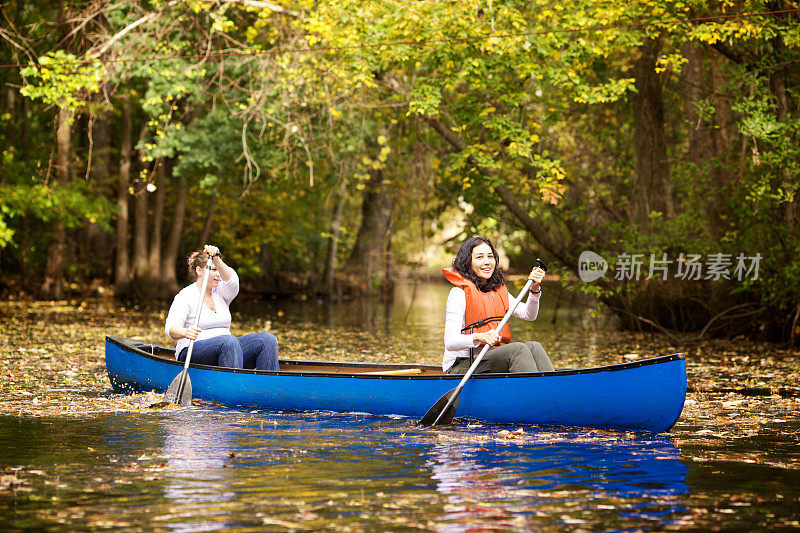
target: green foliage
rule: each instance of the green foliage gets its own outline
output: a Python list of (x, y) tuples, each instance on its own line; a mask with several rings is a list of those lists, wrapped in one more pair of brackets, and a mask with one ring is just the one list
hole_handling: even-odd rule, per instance
[(74, 228), (86, 222), (96, 224), (110, 232), (109, 222), (115, 209), (107, 199), (94, 193), (88, 183), (77, 181), (56, 187), (45, 184), (0, 184), (0, 207), (4, 215), (11, 217), (24, 215), (33, 217), (46, 223), (56, 217), (68, 228)]
[(75, 111), (84, 107), (91, 94), (98, 92), (103, 79), (104, 69), (103, 64), (96, 58), (87, 57), (81, 58), (61, 50), (57, 50), (39, 57), (38, 64), (31, 64), (20, 71), (27, 81), (21, 90), (22, 94), (33, 99), (38, 99), (48, 104)]
[(0, 248), (5, 248), (8, 244), (12, 243), (14, 232), (12, 228), (9, 228), (4, 218), (9, 215), (6, 207), (4, 204), (0, 204)]
[[(49, 165), (53, 112), (43, 113), (46, 105), (76, 110), (76, 128), (99, 112), (97, 88), (128, 95), (134, 104), (134, 132), (144, 124), (135, 166), (148, 178), (153, 159), (164, 159), (190, 190), (186, 240), (199, 235), (209, 197), (217, 197), (222, 238), (245, 273), (260, 276), (262, 250), (268, 250), (278, 268), (294, 272), (318, 270), (342, 189), (345, 224), (339, 237), (341, 261), (347, 257), (358, 230), (359, 208), (370, 177), (380, 171), (396, 198), (394, 255), (413, 261), (423, 243), (456, 219), (466, 230), (496, 233), (522, 259), (533, 245), (495, 193), (502, 184), (551, 240), (573, 250), (591, 248), (602, 254), (681, 252), (764, 253), (764, 277), (725, 289), (731, 298), (752, 298), (786, 309), (799, 296), (797, 198), (800, 169), (797, 68), (800, 43), (796, 13), (735, 17), (772, 9), (762, 2), (671, 2), (647, 0), (620, 3), (582, 0), (569, 4), (507, 0), (386, 2), (377, 0), (297, 1), (281, 4), (288, 12), (278, 15), (265, 3), (187, 1), (106, 5), (107, 29), (78, 29), (71, 51), (115, 39), (102, 63), (88, 55), (66, 53), (38, 26), (30, 26), (41, 60), (21, 71), (27, 80), (23, 93), (34, 99), (32, 152), (22, 169), (16, 146), (5, 150), (0, 245), (14, 239), (20, 213), (42, 221), (58, 215), (72, 228), (88, 220), (108, 221), (110, 209), (102, 204), (78, 205), (91, 196), (77, 184), (57, 191), (38, 182)], [(649, 58), (662, 94), (668, 166), (663, 205), (651, 206), (640, 198), (648, 185), (637, 158), (636, 106), (648, 95), (637, 95), (637, 73), (647, 46), (657, 51)], [(46, 6), (29, 7), (44, 19), (54, 19)], [(75, 165), (84, 163), (85, 146), (77, 146)]]

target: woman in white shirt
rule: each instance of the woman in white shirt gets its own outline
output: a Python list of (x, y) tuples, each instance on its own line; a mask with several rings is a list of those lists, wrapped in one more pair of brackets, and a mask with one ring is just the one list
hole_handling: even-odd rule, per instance
[[(170, 338), (177, 341), (175, 353), (177, 361), (185, 361), (190, 340), (195, 340), (192, 352), (192, 363), (234, 368), (250, 368), (278, 371), (278, 343), (274, 334), (263, 332), (236, 337), (230, 333), (231, 320), (230, 304), (239, 292), (239, 279), (234, 269), (225, 264), (216, 246), (205, 245), (202, 252), (193, 252), (188, 259), (190, 277), (195, 277), (195, 282), (181, 290), (174, 298), (166, 320), (165, 331)], [(213, 258), (198, 328), (194, 327), (203, 274), (209, 255)]]
[[(511, 342), (510, 327), (506, 324), (499, 336), (494, 330), (509, 309), (509, 297), (495, 247), (488, 239), (479, 236), (470, 238), (462, 244), (451, 268), (442, 269), (446, 278), (454, 285), (447, 298), (444, 340), (443, 371), (452, 374), (465, 374), (482, 347), (486, 344), (491, 346), (477, 367), (476, 373), (542, 372), (555, 370), (548, 354), (539, 342)], [(541, 286), (545, 271), (536, 266), (527, 277), (533, 282), (527, 302), (518, 306), (512, 315), (530, 321), (535, 320), (538, 314)]]

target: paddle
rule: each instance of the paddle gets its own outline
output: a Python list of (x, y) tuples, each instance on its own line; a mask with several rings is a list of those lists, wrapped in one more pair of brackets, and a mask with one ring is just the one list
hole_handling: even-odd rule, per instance
[[(461, 390), (474, 372), (482, 359), (489, 349), (489, 345), (485, 345), (461, 380), (456, 388), (449, 391), (442, 396), (429, 410), (421, 419), (420, 424), (426, 426), (451, 424), (457, 409)], [(534, 280), (528, 280), (516, 299), (511, 302), (508, 310), (503, 318), (495, 330), (498, 335), (506, 324), (517, 306), (528, 293)], [(542, 260), (537, 259), (537, 266), (545, 271), (548, 269)]]
[[(184, 366), (180, 374), (172, 381), (167, 390), (164, 397), (166, 402), (173, 403), (183, 406), (191, 405), (192, 399), (192, 387), (188, 372), (194, 344), (194, 339), (191, 339), (188, 348)], [(197, 307), (197, 311), (193, 327), (198, 328), (209, 276), (212, 266), (212, 256), (209, 256), (207, 261), (200, 291), (200, 295)]]

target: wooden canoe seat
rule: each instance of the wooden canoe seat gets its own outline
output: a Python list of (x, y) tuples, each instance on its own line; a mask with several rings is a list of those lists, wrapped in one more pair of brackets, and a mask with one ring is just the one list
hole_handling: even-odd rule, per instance
[(361, 372), (361, 374), (372, 375), (407, 375), (418, 374), (422, 373), (422, 370), (418, 368), (411, 368), (407, 369), (389, 370), (375, 371), (365, 372)]

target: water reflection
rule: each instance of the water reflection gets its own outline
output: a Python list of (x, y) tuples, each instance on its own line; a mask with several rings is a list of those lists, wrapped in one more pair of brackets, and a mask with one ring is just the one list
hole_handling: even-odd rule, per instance
[[(690, 469), (679, 460), (680, 451), (670, 439), (593, 431), (535, 429), (518, 439), (499, 438), (496, 425), (441, 431), (421, 429), (408, 419), (323, 413), (240, 412), (214, 408), (166, 412), (156, 425), (148, 428), (150, 442), (161, 431), (162, 444), (152, 447), (148, 459), (160, 474), (160, 495), (151, 494), (152, 502), (162, 501), (158, 524), (178, 532), (264, 526), (327, 528), (345, 523), (357, 528), (407, 525), (412, 521), (440, 531), (463, 530), (464, 524), (508, 528), (586, 523), (605, 528), (637, 527), (645, 524), (665, 526), (685, 513), (681, 496), (687, 492), (686, 475)], [(109, 439), (116, 455), (128, 454), (136, 439)]]
[[(205, 531), (223, 529), (254, 530), (304, 530), (349, 528), (357, 530), (463, 530), (468, 527), (525, 529), (554, 528), (576, 523), (589, 530), (663, 528), (683, 516), (687, 468), (679, 459), (679, 451), (671, 440), (591, 431), (560, 431), (529, 428), (521, 439), (501, 439), (498, 426), (462, 427), (448, 431), (421, 429), (408, 419), (324, 413), (291, 413), (194, 408), (147, 414), (101, 417), (85, 420), (15, 420), (13, 431), (0, 432), (0, 462), (41, 474), (27, 474), (29, 492), (20, 492), (12, 506), (0, 506), (0, 522), (36, 529), (61, 528), (80, 530), (114, 527), (135, 530)], [(91, 439), (51, 439), (55, 423), (64, 435), (91, 435)], [(38, 443), (33, 454), (30, 449), (19, 442)]]
[(545, 432), (528, 437), (523, 444), (496, 442), (487, 443), (439, 442), (434, 445), (426, 464), (431, 470), (437, 491), (447, 496), (448, 504), (441, 518), (447, 521), (497, 519), (525, 514), (543, 516), (558, 512), (556, 522), (580, 523), (580, 516), (590, 513), (606, 512), (611, 523), (630, 518), (671, 521), (686, 512), (681, 499), (675, 497), (690, 492), (685, 479), (690, 468), (679, 461), (680, 451), (671, 440), (664, 438), (622, 438), (613, 434), (587, 436), (583, 433)]
[[(395, 329), (399, 328), (423, 331), (434, 327), (443, 328), (446, 299), (452, 286), (443, 280), (436, 282), (426, 282), (411, 280), (399, 280), (396, 284), (393, 300), (387, 302), (374, 297), (357, 298), (339, 301), (288, 299), (254, 299), (238, 301), (234, 310), (247, 316), (254, 315), (267, 316), (296, 323), (312, 323), (332, 328), (354, 328), (389, 335)], [(573, 328), (588, 329), (596, 327), (584, 296), (567, 291), (557, 284), (548, 284), (543, 294), (538, 323), (540, 329), (552, 329), (558, 327), (565, 330)], [(523, 284), (510, 282), (510, 291), (516, 294)], [(435, 336), (440, 336), (438, 329)]]
[(220, 509), (224, 503), (234, 500), (237, 495), (231, 489), (234, 476), (228, 471), (226, 462), (233, 452), (232, 435), (196, 413), (179, 412), (163, 421), (164, 435), (163, 453), (165, 466), (163, 474), (164, 488), (164, 497), (186, 508), (182, 514), (203, 518), (199, 521), (179, 522), (168, 521), (164, 524), (176, 531), (189, 531), (222, 529), (233, 525), (225, 520), (226, 513)]

